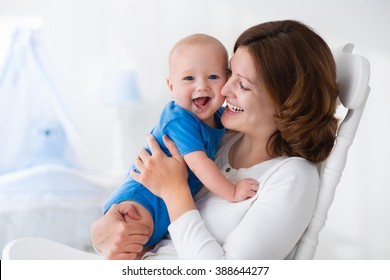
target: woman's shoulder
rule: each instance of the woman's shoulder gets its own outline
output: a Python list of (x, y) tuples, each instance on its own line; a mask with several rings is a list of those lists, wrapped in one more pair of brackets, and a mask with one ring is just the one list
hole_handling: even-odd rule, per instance
[(313, 163), (303, 158), (299, 157), (282, 157), (267, 173), (265, 179), (272, 182), (279, 181), (289, 181), (297, 183), (302, 186), (307, 185), (314, 185), (319, 186), (319, 174), (317, 166)]
[(291, 168), (297, 170), (307, 170), (316, 171), (318, 174), (317, 166), (313, 163), (301, 157), (285, 157), (283, 161), (282, 162), (282, 166), (284, 166), (286, 168)]
[(280, 157), (280, 159), (275, 168), (277, 170), (285, 172), (290, 172), (299, 175), (303, 175), (307, 174), (308, 175), (310, 174), (314, 176), (319, 176), (318, 170), (316, 165), (313, 163), (301, 157)]

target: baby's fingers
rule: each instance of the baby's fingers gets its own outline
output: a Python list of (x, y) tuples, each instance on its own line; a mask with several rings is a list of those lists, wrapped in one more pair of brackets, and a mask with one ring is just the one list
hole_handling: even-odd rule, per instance
[(250, 187), (252, 191), (257, 192), (259, 188), (259, 184), (257, 183), (255, 184), (251, 184)]
[(257, 180), (250, 178), (246, 178), (248, 179), (244, 179), (245, 181), (251, 184), (258, 185), (259, 185), (259, 182)]

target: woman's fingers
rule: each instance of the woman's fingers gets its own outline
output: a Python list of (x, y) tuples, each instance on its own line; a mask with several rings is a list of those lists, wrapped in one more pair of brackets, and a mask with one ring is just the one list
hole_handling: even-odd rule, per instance
[[(153, 162), (152, 157), (152, 156), (155, 157), (161, 153), (162, 153), (161, 149), (158, 142), (156, 140), (153, 135), (149, 134), (146, 137), (147, 142), (150, 150), (150, 152), (147, 151), (145, 147), (141, 148), (139, 151), (137, 156), (134, 161), (134, 165), (138, 170), (142, 174), (149, 165), (149, 163)], [(138, 180), (143, 179), (142, 178), (137, 171), (131, 170), (130, 175), (139, 182), (142, 183), (142, 182)]]
[(113, 252), (108, 254), (107, 257), (108, 259), (117, 260), (127, 260), (125, 259), (132, 260), (141, 260), (143, 255), (152, 248), (148, 247), (146, 248), (142, 246), (132, 246), (134, 247), (129, 248), (131, 247), (126, 248), (130, 251), (126, 251), (126, 249), (124, 252), (118, 253)]
[(124, 210), (125, 214), (124, 215), (125, 221), (128, 222), (127, 217), (128, 217), (132, 220), (136, 220), (136, 221), (141, 219), (141, 217), (136, 207), (132, 204), (129, 204)]
[(172, 156), (168, 156), (162, 151), (158, 142), (150, 133), (146, 138), (150, 151), (150, 153), (144, 149), (141, 150), (134, 162), (135, 170), (130, 170), (130, 174), (133, 179), (143, 185), (156, 195), (162, 198), (165, 195), (171, 193), (171, 189), (181, 184), (186, 185), (187, 177), (188, 177), (186, 164), (183, 157), (181, 156), (179, 151), (173, 141), (168, 138), (170, 137), (164, 136), (163, 139), (164, 143), (170, 152)]
[(148, 134), (146, 137), (147, 142), (150, 149), (152, 155), (154, 156), (162, 152), (159, 144), (156, 140), (154, 136), (152, 134)]
[[(141, 167), (150, 157), (155, 156), (162, 152), (161, 148), (159, 144), (156, 140), (153, 135), (149, 134), (146, 137), (146, 138), (151, 154), (144, 148), (141, 149), (138, 154), (138, 160), (136, 159), (138, 165)], [(163, 138), (164, 143), (173, 157), (177, 159), (180, 159), (180, 161), (184, 160), (181, 155), (177, 147), (174, 142), (170, 139), (168, 135), (164, 135)]]
[[(134, 160), (134, 163), (133, 163), (136, 169), (140, 171), (141, 173), (143, 169), (143, 167), (144, 162), (143, 161), (140, 157), (141, 156), (137, 156)], [(130, 170), (130, 174), (132, 174), (132, 171), (135, 172), (135, 170)]]
[[(137, 156), (134, 161), (134, 166), (139, 170), (137, 171), (142, 172), (144, 168), (145, 163), (147, 163), (151, 156), (148, 151), (147, 151), (145, 147), (144, 147), (140, 149)], [(131, 171), (130, 174), (132, 174)]]
[(137, 156), (135, 160), (135, 164), (136, 163), (140, 166), (135, 165), (137, 168), (142, 166), (150, 157), (151, 156), (149, 152), (147, 151), (145, 147), (142, 147), (138, 152)]
[(108, 253), (106, 257), (107, 259), (112, 260), (135, 260), (137, 256), (137, 254), (135, 253), (122, 253), (118, 254), (114, 252), (112, 253)]
[[(138, 155), (138, 157), (143, 161), (147, 159), (151, 156), (149, 152), (147, 151), (145, 147), (143, 147), (139, 150)], [(159, 144), (155, 141), (157, 144), (157, 145)]]
[(142, 184), (144, 184), (143, 182), (141, 173), (139, 173), (132, 169), (131, 171), (130, 169), (130, 174), (131, 178), (132, 178), (136, 181)]
[[(141, 223), (133, 223), (141, 219), (141, 215), (134, 205), (125, 201), (121, 203), (112, 205), (112, 206), (108, 211), (106, 215), (115, 215), (116, 225), (120, 227), (114, 231), (121, 233), (122, 236), (135, 235), (146, 235), (150, 234), (148, 227)], [(116, 223), (119, 222), (125, 222), (126, 224), (119, 225), (122, 223)], [(128, 224), (132, 221), (131, 225)], [(127, 220), (128, 217), (131, 220)]]
[(172, 156), (174, 158), (179, 161), (179, 162), (184, 163), (184, 159), (180, 153), (177, 147), (174, 142), (170, 139), (168, 135), (163, 135), (163, 141), (165, 145), (168, 149)]

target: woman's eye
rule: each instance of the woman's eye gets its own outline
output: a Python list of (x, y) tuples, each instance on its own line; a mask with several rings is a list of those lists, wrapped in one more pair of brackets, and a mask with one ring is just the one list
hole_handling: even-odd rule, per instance
[(216, 75), (211, 75), (210, 74), (209, 79), (214, 80), (218, 79), (219, 77)]
[(194, 79), (194, 77), (190, 76), (188, 76), (183, 79), (189, 81), (195, 80)]
[(243, 82), (239, 82), (240, 89), (245, 90), (243, 91), (249, 90), (249, 89), (245, 87), (242, 83)]

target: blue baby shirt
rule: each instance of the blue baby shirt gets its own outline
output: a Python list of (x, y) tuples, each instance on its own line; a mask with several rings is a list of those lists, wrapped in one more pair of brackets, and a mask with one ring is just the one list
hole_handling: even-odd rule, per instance
[[(225, 133), (225, 130), (222, 125), (220, 119), (224, 109), (222, 106), (214, 115), (218, 128), (212, 128), (201, 121), (192, 113), (180, 107), (173, 101), (167, 104), (162, 113), (158, 124), (152, 129), (151, 134), (155, 137), (163, 151), (169, 156), (171, 155), (163, 142), (162, 138), (165, 133), (173, 140), (182, 156), (195, 151), (205, 151), (208, 157), (214, 160), (220, 142)], [(151, 238), (145, 246), (151, 246), (158, 242), (165, 234), (170, 223), (168, 213), (164, 201), (153, 194), (143, 186), (134, 180), (128, 175), (122, 185), (113, 192), (103, 208), (103, 214), (114, 204), (127, 200), (133, 200), (141, 204), (149, 211), (153, 218), (155, 224), (155, 228)], [(188, 168), (188, 182), (193, 196), (200, 190), (202, 184), (192, 171)], [(130, 169), (135, 169), (134, 164)]]

